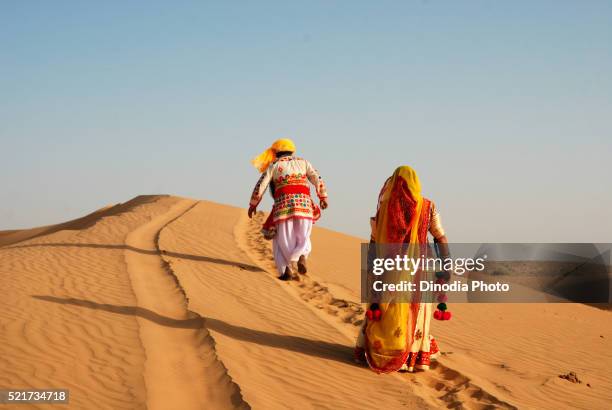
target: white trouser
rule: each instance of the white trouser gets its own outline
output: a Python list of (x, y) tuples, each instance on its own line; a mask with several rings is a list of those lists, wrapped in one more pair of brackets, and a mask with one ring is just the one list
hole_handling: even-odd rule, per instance
[(279, 274), (283, 274), (287, 266), (296, 261), (303, 255), (307, 257), (311, 251), (311, 245), (310, 236), (313, 223), (311, 219), (292, 218), (280, 222), (276, 224), (277, 231), (273, 241), (273, 251), (275, 261)]

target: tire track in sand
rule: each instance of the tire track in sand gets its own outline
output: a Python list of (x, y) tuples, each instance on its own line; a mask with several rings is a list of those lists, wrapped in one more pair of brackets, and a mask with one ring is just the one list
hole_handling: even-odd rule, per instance
[(144, 368), (147, 408), (152, 409), (181, 409), (250, 408), (243, 399), (239, 387), (233, 382), (223, 364), (218, 360), (214, 348), (214, 343), (200, 316), (188, 311), (186, 297), (176, 277), (161, 256), (157, 242), (161, 230), (170, 223), (179, 218), (198, 203), (194, 200), (181, 199), (165, 213), (155, 217), (129, 234), (126, 239), (125, 259), (131, 284), (137, 301), (137, 318), (140, 329), (140, 336), (146, 357)]

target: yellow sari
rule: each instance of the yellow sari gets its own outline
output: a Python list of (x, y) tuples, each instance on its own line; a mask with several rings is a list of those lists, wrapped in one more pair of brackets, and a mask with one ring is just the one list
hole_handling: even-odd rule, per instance
[[(426, 242), (429, 206), (429, 202), (422, 197), (420, 182), (416, 173), (410, 166), (400, 166), (387, 181), (379, 197), (379, 203), (373, 235), (374, 242), (378, 245), (405, 243), (409, 246), (397, 247), (410, 258), (418, 258), (420, 254), (420, 243)], [(389, 303), (380, 303), (381, 319), (377, 321), (368, 321), (365, 327), (365, 352), (368, 363), (373, 370), (380, 373), (396, 371), (405, 364), (414, 341), (414, 333), (419, 311), (419, 300), (414, 300), (410, 303), (393, 303), (393, 295)], [(395, 280), (413, 281), (417, 277), (406, 271), (395, 272)], [(383, 255), (384, 250), (377, 246), (376, 257), (395, 257), (395, 255)]]

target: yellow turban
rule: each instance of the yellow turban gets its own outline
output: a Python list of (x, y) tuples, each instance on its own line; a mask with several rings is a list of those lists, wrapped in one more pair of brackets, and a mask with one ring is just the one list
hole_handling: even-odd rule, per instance
[(285, 151), (290, 152), (295, 152), (296, 148), (292, 140), (288, 139), (279, 139), (273, 143), (271, 147), (266, 150), (252, 160), (252, 164), (261, 172), (264, 172), (268, 167), (275, 159), (276, 153)]

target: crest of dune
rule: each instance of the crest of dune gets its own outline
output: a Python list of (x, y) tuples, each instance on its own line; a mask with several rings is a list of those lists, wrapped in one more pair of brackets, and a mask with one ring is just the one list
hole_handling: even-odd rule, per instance
[[(270, 245), (258, 232), (265, 215), (259, 214), (251, 221), (246, 216), (246, 210), (207, 201), (163, 195), (139, 196), (125, 203), (106, 207), (76, 220), (40, 228), (0, 232), (0, 387), (19, 389), (69, 388), (71, 409), (112, 409), (348, 408), (608, 408), (612, 390), (609, 369), (612, 364), (610, 312), (579, 304), (455, 304), (452, 321), (435, 323), (433, 331), (444, 355), (427, 373), (378, 375), (352, 361), (352, 347), (364, 313), (359, 300), (361, 239), (315, 227), (308, 275), (300, 282), (279, 282), (272, 264)], [(581, 383), (558, 377), (574, 371)]]

